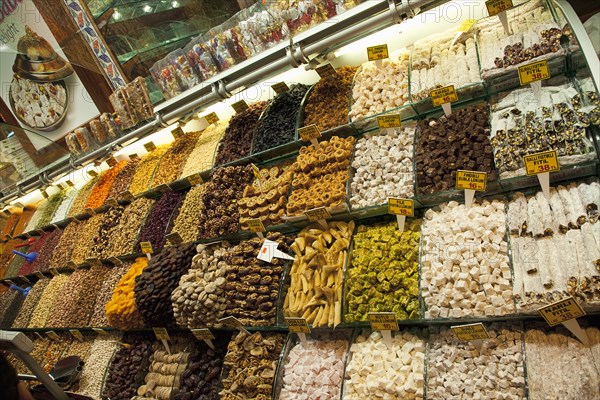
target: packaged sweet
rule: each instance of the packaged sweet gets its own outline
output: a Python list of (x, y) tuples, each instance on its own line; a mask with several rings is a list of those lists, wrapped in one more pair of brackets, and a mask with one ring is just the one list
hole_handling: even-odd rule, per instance
[(129, 102), (126, 89), (122, 87), (120, 87), (113, 92), (109, 97), (110, 102), (118, 115), (120, 120), (120, 124), (122, 129), (127, 129), (132, 127), (136, 125), (138, 121), (136, 114), (134, 110)]
[(200, 35), (192, 40), (184, 49), (189, 63), (198, 78), (200, 82), (208, 79), (215, 75), (220, 71), (212, 56), (204, 38)]
[(170, 64), (168, 57), (158, 61), (150, 68), (150, 72), (157, 85), (166, 99), (169, 99), (181, 93), (181, 89), (177, 80), (177, 77), (174, 66)]
[(174, 70), (182, 91), (189, 89), (200, 83), (200, 81), (194, 72), (187, 58), (183, 49), (178, 49), (168, 54), (167, 58)]
[(65, 140), (68, 148), (71, 153), (75, 155), (80, 155), (82, 152), (81, 148), (78, 143), (77, 140), (74, 135), (73, 132), (69, 132), (65, 137)]
[(104, 113), (100, 116), (100, 120), (104, 127), (108, 136), (112, 139), (116, 138), (116, 137), (120, 136), (121, 132), (119, 127), (112, 117), (109, 113)]
[(305, 0), (295, 1), (281, 0), (273, 6), (276, 10), (276, 13), (282, 17), (292, 34), (295, 35), (325, 20), (327, 17), (320, 12), (315, 0)]
[(231, 54), (227, 46), (227, 38), (222, 25), (213, 29), (205, 36), (209, 38), (207, 45), (219, 68), (222, 71), (226, 70), (236, 63), (236, 61)]
[(225, 43), (230, 54), (234, 59), (236, 63), (244, 61), (252, 56), (255, 52), (251, 42), (244, 41), (239, 27), (237, 24), (237, 17), (232, 18), (222, 25), (224, 29), (223, 33), (225, 37)]
[(129, 101), (135, 112), (138, 120), (142, 121), (147, 120), (153, 117), (153, 106), (148, 94), (145, 79), (141, 77), (137, 77), (125, 87), (126, 89)]
[(96, 119), (91, 121), (90, 122), (89, 124), (91, 133), (95, 141), (100, 144), (103, 144), (107, 142), (108, 136), (106, 131), (103, 125), (100, 120)]

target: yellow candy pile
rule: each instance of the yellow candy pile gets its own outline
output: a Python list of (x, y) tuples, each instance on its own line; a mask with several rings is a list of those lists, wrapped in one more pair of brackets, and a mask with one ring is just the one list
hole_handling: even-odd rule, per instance
[(123, 276), (114, 289), (111, 299), (106, 305), (105, 311), (110, 326), (123, 330), (138, 328), (143, 327), (143, 322), (136, 307), (134, 294), (135, 278), (142, 273), (148, 264), (148, 259), (145, 257), (139, 257), (132, 265), (126, 274)]

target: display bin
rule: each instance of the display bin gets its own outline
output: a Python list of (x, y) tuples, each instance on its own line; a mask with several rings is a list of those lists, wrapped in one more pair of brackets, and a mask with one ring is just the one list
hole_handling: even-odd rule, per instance
[[(289, 354), (294, 347), (299, 346), (303, 346), (297, 334), (289, 333), (286, 340), (281, 356), (273, 386), (272, 399), (276, 400), (280, 399), (281, 392), (284, 386), (285, 367), (289, 361)], [(354, 331), (350, 329), (341, 329), (343, 330), (327, 331), (314, 331), (309, 334), (306, 334), (307, 342), (322, 342), (327, 341), (342, 340), (347, 342), (347, 345), (341, 360), (343, 364), (343, 368), (341, 372), (342, 382), (345, 369), (345, 363), (349, 349), (349, 346), (354, 335)], [(321, 374), (325, 374), (328, 372), (322, 371)], [(340, 386), (340, 399), (341, 397), (341, 384)]]

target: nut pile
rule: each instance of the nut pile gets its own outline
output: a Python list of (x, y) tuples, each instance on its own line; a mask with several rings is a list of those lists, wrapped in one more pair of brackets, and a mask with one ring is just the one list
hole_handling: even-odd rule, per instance
[(272, 101), (257, 124), (252, 153), (258, 153), (294, 141), (296, 137), (295, 127), (297, 116), (302, 100), (309, 88), (309, 85), (297, 84), (291, 86), (289, 91), (277, 95)]
[(169, 327), (175, 324), (171, 300), (171, 294), (177, 286), (182, 275), (186, 273), (191, 264), (192, 258), (196, 253), (195, 248), (192, 244), (183, 244), (181, 245), (168, 247), (152, 258), (148, 265), (139, 276), (135, 277), (135, 286), (134, 290), (136, 306), (146, 326), (153, 327)]
[(486, 104), (482, 104), (453, 110), (451, 115), (447, 117), (443, 116), (437, 119), (422, 120), (418, 122), (420, 133), (417, 139), (416, 152), (417, 194), (429, 194), (454, 188), (456, 181), (456, 170), (462, 170), (486, 172), (488, 181), (497, 180), (497, 174), (494, 168), (492, 149), (489, 139), (489, 117)]
[(198, 234), (198, 215), (203, 214), (204, 206), (202, 199), (206, 184), (193, 186), (187, 193), (184, 199), (181, 207), (173, 225), (172, 232), (178, 232), (184, 242), (192, 242), (197, 240)]
[(174, 400), (202, 400), (215, 399), (219, 398), (220, 376), (227, 345), (224, 343), (215, 343), (215, 350), (210, 349), (206, 344), (197, 342), (190, 355), (188, 366), (181, 376), (181, 383), (180, 392), (174, 398)]
[[(36, 240), (32, 245), (27, 248), (26, 253), (36, 252), (40, 253), (45, 244), (49, 237), (50, 233), (45, 233)], [(28, 275), (33, 272), (37, 271), (37, 259), (32, 262), (26, 261), (22, 263), (20, 269), (19, 267), (18, 275)], [(21, 256), (17, 256), (18, 258), (22, 258)]]
[(183, 135), (174, 141), (168, 151), (164, 153), (156, 167), (151, 184), (152, 189), (162, 184), (166, 184), (176, 180), (179, 174), (182, 163), (186, 160), (194, 148), (201, 132), (188, 132)]
[(456, 318), (474, 316), (496, 316), (514, 313), (515, 309), (512, 294), (511, 274), (508, 255), (508, 245), (506, 239), (506, 216), (504, 210), (504, 203), (495, 200), (491, 203), (485, 201), (481, 204), (474, 204), (468, 208), (453, 201), (439, 207), (441, 211), (427, 210), (422, 231), (424, 244), (421, 265), (421, 291), (427, 308), (425, 318)]
[(94, 209), (102, 206), (108, 197), (109, 194), (115, 180), (118, 175), (128, 162), (125, 161), (121, 161), (101, 175), (98, 181), (91, 191), (84, 208), (90, 208)]
[(103, 281), (93, 303), (93, 312), (90, 318), (89, 326), (94, 327), (105, 327), (109, 326), (105, 311), (106, 309), (106, 305), (111, 299), (114, 288), (123, 275), (129, 270), (131, 263), (124, 263), (124, 265), (119, 267), (110, 268)]
[(360, 224), (353, 238), (353, 249), (351, 255), (351, 261), (347, 271), (345, 298), (347, 306), (344, 318), (345, 322), (368, 321), (368, 312), (394, 312), (399, 320), (419, 318), (419, 287), (418, 270), (419, 248), (421, 221), (414, 219), (406, 222), (404, 232), (399, 232), (396, 222), (369, 226)]
[(169, 347), (172, 352), (168, 353), (162, 344), (155, 344), (155, 351), (150, 357), (150, 365), (147, 373), (144, 379), (145, 383), (138, 388), (137, 392), (137, 396), (132, 397), (132, 400), (150, 399), (165, 400), (170, 400), (178, 393), (181, 376), (188, 364), (191, 352), (193, 349), (194, 345), (183, 337), (173, 336)]
[(18, 314), (21, 307), (25, 299), (25, 298), (19, 290), (9, 289), (0, 294), (0, 327), (5, 328), (10, 328)]
[[(58, 244), (59, 243), (64, 231), (60, 229), (56, 229), (51, 232), (44, 235), (44, 240), (43, 244), (39, 250), (39, 254), (38, 257), (34, 263), (34, 270), (41, 271), (45, 271), (49, 268)], [(64, 267), (65, 265), (60, 266)]]
[(284, 360), (282, 378), (283, 384), (278, 398), (282, 400), (293, 400), (307, 398), (330, 399), (340, 399), (342, 381), (344, 373), (344, 359), (348, 346), (348, 340), (324, 337), (317, 340), (309, 340), (306, 346), (298, 342), (293, 346)]
[(129, 186), (131, 183), (134, 175), (139, 163), (139, 159), (135, 159), (127, 162), (118, 174), (115, 179), (108, 195), (107, 198), (112, 198), (117, 199), (118, 195), (122, 192), (128, 190)]
[(65, 322), (73, 314), (81, 311), (73, 307), (80, 296), (88, 296), (87, 288), (84, 287), (84, 281), (91, 270), (83, 269), (77, 269), (70, 275), (67, 281), (62, 287), (60, 295), (57, 296), (52, 306), (45, 325), (46, 327), (59, 328), (71, 327)]
[(491, 338), (483, 340), (481, 350), (477, 350), (472, 343), (459, 341), (451, 330), (447, 328), (441, 328), (439, 333), (431, 333), (429, 343), (427, 369), (427, 399), (444, 400), (451, 398), (503, 398), (512, 400), (523, 399), (525, 395), (525, 384), (522, 349), (522, 334), (516, 326), (494, 323), (485, 326)]
[(201, 199), (205, 207), (199, 218), (199, 238), (209, 238), (213, 237), (224, 236), (235, 233), (239, 230), (239, 214), (238, 207), (236, 202), (242, 198), (244, 188), (253, 181), (254, 177), (250, 166), (237, 166), (233, 167), (224, 167), (213, 171), (211, 180), (206, 184), (206, 188)]
[(78, 394), (91, 397), (98, 400), (101, 396), (102, 386), (106, 369), (109, 364), (114, 352), (119, 345), (119, 336), (114, 334), (99, 335), (94, 341), (91, 347), (89, 356), (86, 361), (85, 366), (79, 384), (79, 389)]
[(283, 165), (260, 169), (260, 186), (257, 178), (251, 185), (247, 185), (244, 190), (243, 197), (238, 201), (238, 205), (240, 216), (240, 225), (243, 230), (249, 229), (246, 222), (249, 219), (260, 219), (264, 226), (272, 225), (276, 225), (282, 222), (282, 218), (285, 212), (285, 207), (287, 203), (287, 196), (291, 185), (292, 173), (288, 165)]
[[(68, 314), (63, 324), (68, 327), (84, 327), (91, 326), (89, 322), (95, 308), (95, 300), (96, 296), (100, 291), (105, 280), (111, 273), (112, 270), (102, 265), (95, 265), (90, 268), (83, 281), (82, 284), (83, 289), (77, 299), (72, 305), (72, 312)], [(93, 296), (90, 298), (90, 292)]]
[(305, 116), (303, 125), (306, 126), (314, 124), (318, 126), (320, 131), (323, 132), (336, 127), (344, 125), (348, 123), (348, 97), (351, 90), (352, 84), (357, 67), (341, 67), (336, 70), (336, 74), (332, 74), (320, 80), (313, 88), (305, 105), (304, 112)]
[(62, 291), (63, 286), (69, 281), (69, 275), (63, 274), (59, 274), (51, 279), (49, 284), (46, 287), (40, 299), (32, 313), (30, 320), (27, 327), (30, 328), (45, 328), (47, 320), (52, 311), (52, 308), (56, 299), (63, 294)]
[(360, 400), (368, 398), (382, 398), (394, 400), (407, 399), (415, 400), (424, 398), (425, 374), (425, 343), (420, 334), (409, 331), (397, 331), (393, 333), (391, 348), (386, 345), (379, 330), (371, 333), (364, 333), (358, 336), (350, 348), (345, 375), (343, 400)]
[(99, 180), (102, 174), (98, 175), (98, 176), (91, 178), (78, 190), (76, 195), (71, 203), (70, 207), (68, 211), (67, 216), (68, 217), (76, 216), (83, 213), (89, 196), (92, 190), (95, 185)]
[(66, 194), (66, 190), (61, 190), (61, 191), (51, 196), (50, 196), (38, 221), (36, 228), (37, 229), (44, 227), (50, 224), (54, 216), (62, 202), (65, 198)]
[(350, 238), (354, 230), (354, 222), (331, 221), (329, 225), (329, 229), (325, 230), (318, 225), (314, 224), (303, 229), (290, 247), (295, 252), (295, 259), (290, 271), (291, 282), (284, 301), (284, 316), (289, 317), (301, 317), (314, 327), (325, 326), (334, 327), (341, 323), (342, 317), (342, 288), (346, 255), (350, 242)]
[(128, 190), (134, 195), (141, 193), (149, 189), (150, 184), (155, 169), (161, 158), (170, 147), (167, 145), (160, 145), (154, 150), (144, 155), (141, 159), (136, 170)]
[(227, 354), (224, 361), (221, 399), (227, 400), (240, 399), (269, 399), (271, 395), (279, 356), (283, 347), (285, 337), (282, 333), (268, 332), (256, 332), (250, 335), (240, 331), (229, 343)]
[(63, 199), (53, 215), (50, 223), (55, 223), (63, 220), (67, 218), (67, 215), (71, 207), (71, 203), (78, 194), (78, 190), (70, 186), (66, 191)]
[(267, 105), (267, 102), (260, 102), (249, 105), (248, 109), (232, 117), (229, 122), (222, 140), (218, 148), (215, 165), (222, 165), (245, 157), (250, 155), (251, 145), (254, 138), (255, 129), (261, 114)]
[(415, 131), (414, 127), (404, 127), (384, 130), (366, 134), (357, 141), (352, 165), (354, 173), (350, 186), (350, 205), (354, 208), (360, 208), (374, 206), (387, 203), (389, 197), (410, 198), (414, 197), (414, 184), (415, 180), (413, 162), (414, 143)]
[(128, 205), (121, 216), (119, 223), (115, 228), (110, 237), (109, 244), (105, 253), (107, 257), (115, 256), (119, 256), (132, 253), (134, 251), (134, 247), (140, 227), (144, 223), (151, 208), (155, 204), (155, 200), (141, 197)]
[[(280, 282), (283, 272), (284, 259), (273, 258), (270, 264), (256, 258), (260, 251), (264, 240), (256, 238), (240, 242), (237, 246), (232, 247), (227, 255), (229, 266), (224, 287), (225, 291), (225, 297), (229, 300), (225, 312), (225, 316), (234, 316), (246, 326), (275, 326), (277, 321), (277, 305)], [(284, 237), (280, 232), (268, 232), (266, 238), (279, 244), (278, 249), (285, 253), (290, 253), (290, 246), (293, 242), (292, 238)]]
[(218, 320), (224, 316), (224, 312), (227, 306), (228, 299), (224, 295), (225, 277), (229, 267), (226, 258), (229, 246), (227, 242), (210, 245), (199, 244), (196, 248), (197, 254), (193, 257), (190, 270), (180, 278), (179, 285), (172, 293), (171, 297), (174, 316), (179, 326), (193, 328), (206, 326), (213, 327), (222, 327)]
[(54, 366), (54, 364), (60, 360), (64, 352), (67, 348), (69, 344), (67, 334), (64, 332), (59, 332), (56, 334), (60, 337), (57, 339), (53, 339), (49, 342), (44, 355), (42, 366), (46, 372), (50, 372)]
[(64, 268), (71, 259), (71, 255), (79, 238), (79, 234), (84, 230), (84, 226), (89, 222), (85, 221), (72, 221), (66, 226), (60, 238), (52, 255), (52, 258), (49, 264), (49, 268)]
[(183, 159), (182, 170), (180, 177), (186, 177), (195, 173), (209, 170), (213, 167), (215, 152), (219, 143), (225, 132), (227, 121), (218, 121), (217, 125), (209, 125), (201, 134), (192, 151), (187, 158), (187, 160)]
[(410, 56), (410, 52), (405, 52), (397, 58), (390, 58), (381, 61), (381, 68), (378, 68), (376, 62), (365, 62), (358, 71), (354, 79), (354, 85), (352, 88), (351, 108), (349, 115), (351, 120), (363, 119), (370, 116), (394, 109), (408, 103), (409, 99), (409, 86), (408, 69)]
[(182, 191), (178, 192), (166, 192), (154, 205), (150, 211), (143, 227), (140, 232), (138, 242), (136, 246), (135, 252), (141, 252), (140, 242), (150, 242), (155, 250), (164, 247), (166, 241), (165, 237), (168, 224), (170, 220), (176, 216), (185, 196), (186, 193)]
[[(553, 399), (591, 399), (600, 398), (599, 376), (597, 355), (600, 344), (600, 330), (596, 327), (582, 327), (590, 342), (590, 346), (585, 346), (569, 332), (561, 326), (551, 329), (535, 325), (531, 328), (526, 330), (524, 337), (525, 345), (528, 390), (529, 398), (533, 400)], [(563, 348), (567, 351), (559, 351)]]
[(147, 365), (148, 359), (152, 353), (152, 342), (149, 337), (136, 334), (132, 335), (125, 335), (123, 338), (123, 345), (116, 351), (107, 371), (107, 376), (102, 393), (102, 398), (119, 399), (129, 399), (135, 396), (137, 389), (141, 385), (144, 371)]
[(124, 206), (116, 206), (118, 207), (113, 207), (104, 213), (99, 227), (98, 233), (94, 236), (90, 254), (92, 257), (96, 257), (100, 259), (104, 259), (109, 257), (109, 253), (107, 250), (110, 243), (111, 236), (114, 231), (118, 230), (118, 226), (120, 223), (122, 214), (125, 208)]
[(93, 247), (95, 238), (98, 236), (99, 232), (104, 216), (103, 214), (96, 214), (87, 220), (82, 230), (78, 232), (78, 239), (71, 254), (71, 261), (78, 265), (84, 263), (85, 259), (93, 256)]
[(135, 304), (134, 294), (135, 278), (148, 266), (148, 259), (145, 257), (139, 257), (132, 265), (124, 276), (120, 280), (115, 287), (110, 301), (106, 305), (106, 316), (110, 326), (123, 330), (143, 327), (143, 323)]
[(302, 147), (296, 160), (292, 165), (291, 169), (294, 174), (292, 182), (293, 190), (287, 204), (287, 215), (298, 215), (310, 209), (321, 207), (334, 207), (342, 204), (346, 196), (346, 183), (348, 179), (348, 169), (350, 165), (350, 159), (356, 139), (354, 137), (342, 138), (334, 136), (328, 141), (321, 141), (318, 148), (313, 145)]
[(27, 328), (31, 317), (34, 310), (40, 300), (43, 293), (45, 289), (50, 282), (51, 279), (45, 278), (39, 280), (33, 284), (28, 295), (27, 295), (19, 312), (12, 325), (13, 328)]

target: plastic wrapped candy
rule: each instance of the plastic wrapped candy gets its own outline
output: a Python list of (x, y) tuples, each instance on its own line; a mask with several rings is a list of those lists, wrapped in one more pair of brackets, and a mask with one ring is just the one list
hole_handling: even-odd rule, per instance
[(187, 58), (183, 49), (178, 49), (168, 54), (166, 58), (170, 63), (174, 70), (178, 81), (182, 90), (186, 90), (193, 87), (199, 83), (200, 81), (194, 72)]
[(220, 26), (213, 29), (206, 36), (210, 38), (207, 43), (209, 49), (217, 64), (221, 71), (223, 71), (229, 68), (235, 64), (235, 60), (229, 51), (227, 44), (227, 38), (224, 32), (223, 26)]
[[(289, 37), (289, 31), (284, 21), (279, 18), (275, 15), (266, 10), (255, 13), (245, 21), (248, 25), (247, 29), (251, 30), (257, 37), (262, 46), (266, 49), (274, 46)], [(241, 24), (242, 30), (247, 28), (245, 24)]]
[(237, 62), (241, 62), (253, 56), (256, 52), (251, 40), (247, 40), (242, 33), (238, 24), (239, 16), (237, 15), (224, 23), (225, 27), (224, 33), (226, 37), (226, 43), (229, 51), (232, 56)]
[(118, 126), (109, 113), (104, 113), (100, 116), (100, 120), (104, 127), (108, 136), (112, 139), (116, 138), (116, 137), (120, 136), (121, 132)]
[(130, 128), (134, 126), (139, 122), (136, 115), (135, 111), (129, 102), (127, 92), (125, 88), (121, 87), (113, 92), (109, 97), (109, 99), (114, 109), (118, 115), (120, 119), (120, 124), (122, 129), (126, 129)]
[(80, 127), (71, 132), (66, 135), (65, 140), (70, 151), (73, 155), (78, 155), (86, 153), (92, 149), (95, 144), (93, 139), (88, 129), (84, 127)]
[(281, 11), (280, 14), (284, 19), (292, 34), (297, 34), (325, 20), (327, 18), (321, 14), (314, 0), (304, 0), (294, 1), (282, 0), (277, 4)]
[(177, 75), (174, 66), (170, 63), (168, 58), (166, 58), (156, 62), (150, 69), (151, 75), (157, 84), (162, 93), (166, 99), (172, 98), (182, 92), (177, 79)]
[(108, 138), (108, 134), (104, 126), (101, 122), (100, 120), (96, 119), (91, 121), (90, 121), (89, 125), (92, 136), (93, 136), (97, 143), (102, 144), (106, 143)]
[(149, 97), (145, 79), (141, 77), (137, 77), (125, 87), (126, 89), (129, 101), (134, 110), (139, 121), (144, 121), (153, 117), (153, 106)]
[[(260, 3), (255, 3), (255, 4), (242, 10), (236, 15), (238, 19), (237, 27), (241, 36), (241, 40), (253, 49), (253, 54), (259, 53), (265, 50), (269, 47), (265, 41), (261, 40), (259, 29), (259, 24), (258, 22), (262, 14), (263, 10)], [(268, 20), (272, 19), (269, 15)]]
[(208, 79), (215, 75), (220, 71), (212, 56), (204, 38), (200, 35), (192, 40), (184, 49), (189, 63), (199, 80), (200, 82)]

